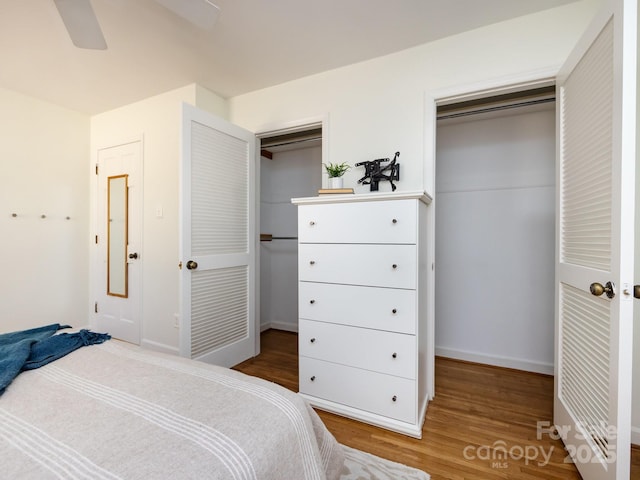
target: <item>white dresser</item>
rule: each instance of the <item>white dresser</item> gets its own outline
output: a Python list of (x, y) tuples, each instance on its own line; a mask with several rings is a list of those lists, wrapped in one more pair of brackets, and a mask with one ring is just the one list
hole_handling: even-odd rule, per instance
[(420, 438), (428, 401), (433, 395), (433, 327), (427, 324), (426, 284), (428, 271), (426, 237), (428, 196), (421, 192), (329, 195), (291, 200), (298, 206), (299, 338), (299, 391), (313, 406)]

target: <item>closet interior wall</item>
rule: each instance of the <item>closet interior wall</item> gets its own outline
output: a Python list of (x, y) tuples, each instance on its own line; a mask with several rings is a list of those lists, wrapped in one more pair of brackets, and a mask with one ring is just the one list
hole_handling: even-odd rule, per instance
[[(267, 149), (271, 158), (262, 155), (260, 166), (260, 234), (272, 234), (273, 240), (260, 242), (260, 324), (261, 332), (269, 328), (298, 332), (298, 286), (297, 208), (291, 202), (291, 198), (315, 196), (321, 187), (322, 179), (322, 151), (320, 139), (281, 146)], [(267, 142), (263, 139), (263, 146)]]
[(437, 355), (477, 362), (544, 373), (553, 374), (554, 352), (555, 189), (555, 103), (552, 99), (514, 108), (490, 108), (483, 113), (472, 109), (465, 115), (437, 121), (435, 220), (435, 342)]

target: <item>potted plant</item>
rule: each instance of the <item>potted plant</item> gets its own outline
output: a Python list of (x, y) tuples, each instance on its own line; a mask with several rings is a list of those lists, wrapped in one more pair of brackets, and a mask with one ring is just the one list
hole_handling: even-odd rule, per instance
[(329, 177), (329, 188), (335, 189), (343, 187), (343, 179), (342, 177), (347, 170), (352, 167), (345, 162), (339, 164), (335, 163), (323, 164), (327, 173)]

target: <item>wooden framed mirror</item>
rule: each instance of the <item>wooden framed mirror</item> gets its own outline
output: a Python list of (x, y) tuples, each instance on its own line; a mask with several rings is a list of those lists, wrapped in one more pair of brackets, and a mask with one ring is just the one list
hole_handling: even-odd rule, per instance
[(107, 218), (107, 295), (128, 298), (128, 290), (127, 245), (128, 241), (128, 175), (108, 176), (107, 183), (107, 203), (108, 207)]

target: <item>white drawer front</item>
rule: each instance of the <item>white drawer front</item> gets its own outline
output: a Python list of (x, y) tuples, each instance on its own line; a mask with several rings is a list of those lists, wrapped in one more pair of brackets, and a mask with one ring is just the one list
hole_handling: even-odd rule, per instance
[(415, 245), (361, 245), (339, 244), (300, 244), (298, 253), (299, 271), (299, 281), (305, 281), (387, 287), (411, 289), (415, 289), (416, 284), (417, 258)]
[(299, 318), (322, 321), (408, 334), (416, 334), (416, 290), (411, 290), (345, 285), (311, 282), (299, 282)]
[(299, 320), (299, 355), (309, 357), (411, 379), (416, 379), (416, 337), (412, 335), (401, 334), (388, 332), (307, 320)]
[(299, 237), (299, 242), (316, 243), (389, 243), (412, 244), (416, 243), (417, 221), (417, 200), (405, 199), (402, 200), (343, 203), (315, 205), (299, 205), (298, 215)]
[(406, 379), (304, 357), (300, 357), (299, 362), (300, 382), (300, 392), (306, 394), (398, 420), (415, 424), (417, 416), (416, 385), (414, 381)]

